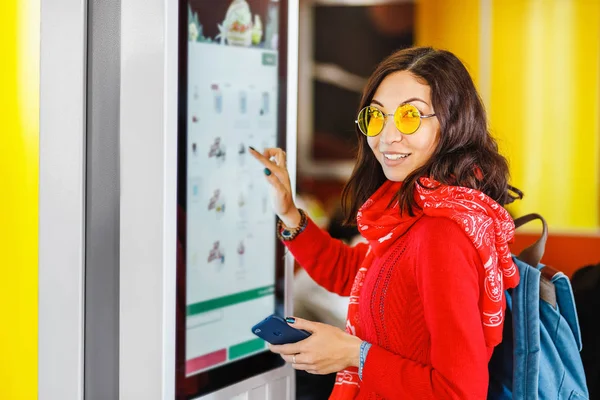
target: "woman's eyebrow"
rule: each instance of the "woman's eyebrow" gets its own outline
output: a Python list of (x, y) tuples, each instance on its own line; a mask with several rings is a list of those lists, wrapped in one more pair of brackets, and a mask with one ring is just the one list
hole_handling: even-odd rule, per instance
[[(424, 103), (425, 105), (429, 105), (426, 101), (420, 98), (414, 97), (403, 101), (401, 104), (408, 103), (412, 102), (417, 101)], [(384, 105), (380, 102), (375, 99), (372, 99), (371, 103), (377, 104), (378, 105), (382, 107), (384, 107)]]
[(423, 103), (427, 105), (430, 105), (427, 102), (422, 99), (415, 97), (408, 99), (403, 102), (404, 103), (409, 103), (414, 101), (418, 101)]

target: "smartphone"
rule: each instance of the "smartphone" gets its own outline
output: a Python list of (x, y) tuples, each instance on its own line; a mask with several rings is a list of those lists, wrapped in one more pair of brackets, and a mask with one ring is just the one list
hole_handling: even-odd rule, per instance
[(283, 318), (276, 315), (271, 315), (258, 323), (252, 327), (252, 332), (259, 337), (272, 344), (277, 345), (295, 343), (305, 339), (311, 335), (309, 332), (291, 327)]

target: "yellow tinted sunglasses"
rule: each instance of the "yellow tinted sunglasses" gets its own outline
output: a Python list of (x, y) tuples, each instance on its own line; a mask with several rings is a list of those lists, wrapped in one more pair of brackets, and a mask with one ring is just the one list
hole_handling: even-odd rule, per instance
[(427, 115), (423, 115), (415, 106), (409, 103), (404, 103), (399, 106), (393, 114), (386, 114), (381, 110), (374, 106), (368, 106), (361, 109), (355, 122), (363, 134), (369, 137), (374, 137), (381, 133), (386, 123), (386, 117), (390, 116), (394, 116), (394, 124), (401, 133), (408, 135), (415, 133), (419, 128), (421, 124), (421, 119), (433, 117), (435, 113)]

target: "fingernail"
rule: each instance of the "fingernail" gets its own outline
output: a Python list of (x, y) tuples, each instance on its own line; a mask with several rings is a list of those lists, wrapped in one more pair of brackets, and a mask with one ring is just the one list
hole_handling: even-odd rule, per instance
[(293, 317), (286, 317), (285, 319), (287, 323), (294, 324), (295, 322), (295, 318)]
[(265, 175), (269, 176), (271, 175), (271, 171), (267, 168), (265, 168), (264, 171)]
[(253, 146), (248, 146), (250, 150), (256, 151), (257, 150), (252, 147)]

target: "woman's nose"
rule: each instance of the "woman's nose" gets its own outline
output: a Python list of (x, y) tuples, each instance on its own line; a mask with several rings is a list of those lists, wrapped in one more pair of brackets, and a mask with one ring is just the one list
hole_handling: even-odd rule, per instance
[(391, 114), (386, 116), (386, 122), (382, 131), (380, 134), (381, 136), (380, 140), (387, 144), (390, 144), (395, 142), (399, 142), (403, 140), (403, 135), (397, 128), (394, 123), (393, 114)]

